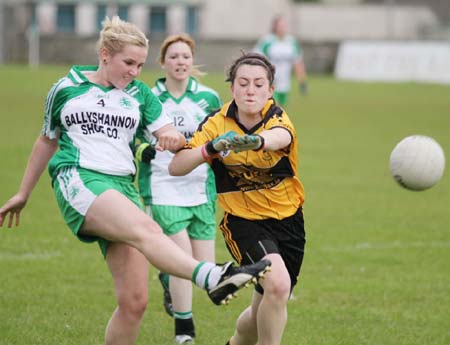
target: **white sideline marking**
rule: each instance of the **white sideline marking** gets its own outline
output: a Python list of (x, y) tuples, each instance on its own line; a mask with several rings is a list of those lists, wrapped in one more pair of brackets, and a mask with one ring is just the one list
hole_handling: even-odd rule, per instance
[(388, 249), (392, 249), (423, 248), (450, 248), (450, 242), (439, 242), (435, 241), (427, 242), (422, 241), (416, 242), (410, 242), (392, 241), (394, 242), (383, 243), (379, 243), (363, 242), (352, 245), (337, 247), (330, 246), (320, 247), (320, 249), (324, 251), (335, 252), (346, 252), (357, 251), (370, 250)]
[(58, 250), (57, 252), (48, 252), (34, 253), (30, 252), (24, 253), (0, 253), (0, 260), (18, 261), (37, 260), (50, 260), (57, 257), (61, 256), (61, 254)]

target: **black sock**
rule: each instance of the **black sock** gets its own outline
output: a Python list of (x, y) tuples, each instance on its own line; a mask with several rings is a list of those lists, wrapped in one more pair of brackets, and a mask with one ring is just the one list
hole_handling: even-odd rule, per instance
[(175, 318), (175, 335), (188, 335), (194, 338), (195, 336), (194, 323), (192, 318), (186, 319), (179, 319)]

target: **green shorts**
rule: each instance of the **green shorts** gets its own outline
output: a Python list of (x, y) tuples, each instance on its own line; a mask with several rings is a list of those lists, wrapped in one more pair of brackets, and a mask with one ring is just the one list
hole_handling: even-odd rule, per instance
[(106, 256), (108, 241), (99, 237), (82, 235), (78, 234), (90, 206), (96, 198), (98, 196), (107, 190), (113, 189), (121, 193), (140, 208), (142, 207), (138, 193), (135, 187), (131, 176), (117, 176), (104, 174), (85, 169), (72, 167), (66, 167), (59, 170), (53, 182), (53, 187), (59, 208), (66, 223), (74, 234), (83, 242), (98, 242), (103, 255)]
[[(186, 228), (190, 239), (201, 240), (211, 240), (215, 239), (216, 233), (216, 217), (215, 219), (216, 205), (215, 201), (196, 206), (182, 207), (178, 206), (156, 205), (151, 205), (151, 215), (156, 222), (161, 226), (165, 234), (169, 236), (177, 233)], [(147, 208), (147, 213), (150, 213), (148, 207)]]

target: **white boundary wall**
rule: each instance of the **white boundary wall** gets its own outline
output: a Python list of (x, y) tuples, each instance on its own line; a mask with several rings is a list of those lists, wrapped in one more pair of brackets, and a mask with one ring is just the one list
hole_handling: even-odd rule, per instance
[(338, 5), (302, 4), (294, 6), (294, 32), (304, 39), (311, 41), (371, 40), (382, 40), (389, 39), (404, 40), (417, 39), (419, 32), (428, 27), (436, 26), (439, 22), (432, 10), (426, 6), (397, 6), (380, 4), (376, 5)]
[(339, 48), (335, 68), (335, 76), (340, 79), (360, 81), (386, 81), (390, 82), (409, 81), (450, 84), (450, 42), (412, 41), (397, 42), (381, 41), (346, 41), (341, 44)]

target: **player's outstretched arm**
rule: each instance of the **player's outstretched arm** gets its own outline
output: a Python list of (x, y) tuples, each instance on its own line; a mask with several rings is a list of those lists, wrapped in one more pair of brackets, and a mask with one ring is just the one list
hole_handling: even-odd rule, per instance
[(237, 133), (233, 131), (229, 131), (206, 143), (202, 146), (191, 149), (182, 150), (176, 153), (168, 167), (170, 175), (177, 176), (182, 176), (187, 174), (198, 166), (206, 161), (208, 161), (220, 152), (229, 150), (231, 138), (237, 137)]
[(176, 129), (171, 123), (162, 127), (152, 134), (158, 139), (158, 141), (155, 147), (156, 150), (161, 151), (168, 150), (174, 153), (176, 152), (184, 146), (186, 142), (185, 137), (179, 132)]
[(201, 164), (205, 162), (205, 160), (202, 155), (202, 147), (199, 147), (191, 149), (184, 149), (176, 153), (172, 159), (168, 167), (169, 174), (173, 176), (183, 176), (189, 173)]
[(18, 193), (6, 202), (0, 209), (0, 226), (3, 226), (4, 222), (9, 214), (8, 228), (12, 227), (14, 224), (18, 226), (20, 222), (20, 212), (25, 206), (31, 193), (47, 165), (50, 159), (53, 155), (58, 147), (57, 140), (51, 140), (44, 136), (40, 136), (35, 142), (24, 173)]
[(292, 140), (291, 133), (287, 129), (280, 127), (274, 128), (261, 132), (260, 134), (264, 139), (264, 150), (269, 151), (275, 151), (286, 148), (290, 144)]

